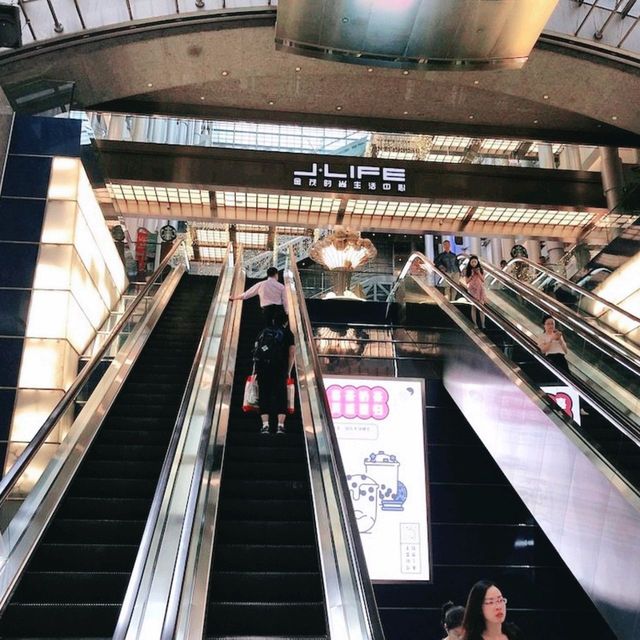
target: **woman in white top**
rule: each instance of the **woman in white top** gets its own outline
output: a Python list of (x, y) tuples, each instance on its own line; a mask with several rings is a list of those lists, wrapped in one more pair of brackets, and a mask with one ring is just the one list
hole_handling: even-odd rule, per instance
[(537, 342), (539, 348), (543, 355), (557, 368), (567, 373), (570, 373), (567, 361), (565, 356), (568, 351), (567, 345), (561, 332), (556, 329), (555, 321), (552, 316), (546, 315), (543, 320), (544, 333), (538, 337)]

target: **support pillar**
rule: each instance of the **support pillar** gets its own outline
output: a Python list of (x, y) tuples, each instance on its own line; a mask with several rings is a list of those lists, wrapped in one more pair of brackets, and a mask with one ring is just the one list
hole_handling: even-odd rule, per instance
[(603, 186), (609, 212), (616, 209), (620, 203), (620, 199), (624, 184), (622, 166), (617, 147), (600, 147), (600, 154), (602, 167), (601, 169)]
[(491, 258), (492, 263), (497, 266), (503, 258), (502, 247), (502, 242), (500, 238), (492, 238), (490, 242)]
[(147, 142), (147, 127), (149, 119), (145, 116), (137, 115), (133, 117), (132, 136), (132, 142)]
[(108, 126), (108, 133), (107, 138), (110, 140), (124, 140), (125, 135), (125, 131), (126, 117), (120, 114), (111, 114)]
[(567, 168), (571, 170), (582, 170), (582, 163), (579, 146), (575, 145), (566, 145), (565, 149), (567, 164)]
[(539, 164), (540, 168), (551, 169), (555, 169), (555, 160), (553, 152), (553, 146), (549, 143), (538, 143), (538, 152)]
[(549, 263), (553, 265), (559, 264), (564, 254), (564, 243), (560, 241), (555, 241), (547, 240), (545, 244), (547, 251)]
[(481, 238), (476, 236), (468, 237), (469, 242), (468, 247), (469, 245), (469, 253), (477, 256), (480, 258), (482, 257), (481, 254), (482, 247)]
[(528, 239), (523, 243), (526, 249), (530, 260), (535, 263), (538, 264), (540, 261), (541, 250), (540, 241), (535, 239)]
[(511, 258), (511, 250), (514, 244), (514, 238), (501, 238), (501, 245), (502, 251), (501, 249), (502, 259), (507, 260), (507, 263)]

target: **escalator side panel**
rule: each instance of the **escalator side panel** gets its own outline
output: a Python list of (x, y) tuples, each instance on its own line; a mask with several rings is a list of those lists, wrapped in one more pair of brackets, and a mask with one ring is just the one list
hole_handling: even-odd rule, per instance
[(0, 635), (5, 638), (106, 637), (112, 635), (126, 589), (182, 396), (215, 286), (215, 278), (183, 277), (84, 459), (30, 563), (0, 622)]
[(524, 387), (511, 370), (486, 355), (470, 337), (459, 333), (458, 344), (447, 355), (444, 372), (445, 387), (572, 572), (619, 638), (631, 640), (640, 617), (640, 583), (636, 578), (640, 573), (640, 547), (637, 543), (637, 532), (640, 528), (640, 507), (637, 496), (616, 482), (617, 477), (569, 427), (544, 404)]

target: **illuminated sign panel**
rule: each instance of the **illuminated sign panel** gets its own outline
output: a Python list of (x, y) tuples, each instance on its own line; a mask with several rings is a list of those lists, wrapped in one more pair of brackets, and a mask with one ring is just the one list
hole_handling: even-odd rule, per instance
[(430, 566), (424, 412), (424, 389), (422, 380), (409, 378), (359, 378), (327, 376), (324, 380), (354, 509), (371, 579), (382, 581), (422, 581), (430, 579)]
[(322, 162), (313, 162), (310, 166), (293, 171), (292, 182), (293, 186), (308, 189), (358, 191), (369, 193), (404, 195), (407, 189), (405, 168), (385, 167), (352, 164), (348, 165), (338, 165), (334, 163)]

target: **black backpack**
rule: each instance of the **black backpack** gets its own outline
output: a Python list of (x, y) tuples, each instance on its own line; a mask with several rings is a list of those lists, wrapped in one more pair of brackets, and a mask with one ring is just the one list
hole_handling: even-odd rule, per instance
[(254, 362), (266, 365), (278, 365), (284, 363), (284, 329), (281, 327), (265, 327), (258, 336), (255, 343), (253, 358)]

